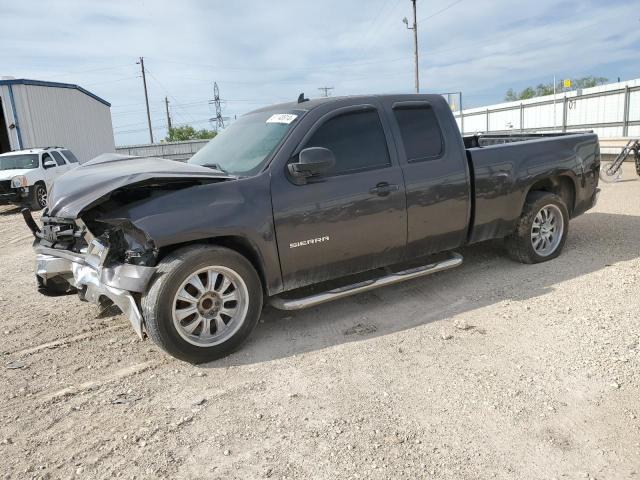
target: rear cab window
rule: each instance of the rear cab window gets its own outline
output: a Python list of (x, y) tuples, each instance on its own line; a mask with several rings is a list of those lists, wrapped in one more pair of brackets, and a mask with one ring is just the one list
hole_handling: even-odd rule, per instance
[(444, 149), (444, 145), (442, 132), (433, 108), (427, 104), (421, 105), (394, 106), (394, 115), (399, 127), (408, 163), (436, 159), (442, 156)]
[(59, 166), (61, 166), (65, 165), (65, 161), (63, 157), (59, 152), (55, 151), (51, 151), (51, 154), (54, 158), (56, 162)]
[(391, 165), (385, 134), (377, 110), (371, 110), (344, 113), (328, 119), (315, 131), (303, 147), (323, 147), (331, 150), (335, 157), (336, 163), (332, 170), (328, 172), (323, 176), (336, 175), (386, 167)]
[(71, 163), (78, 163), (78, 159), (76, 157), (70, 150), (66, 149), (64, 150), (61, 151), (61, 152), (70, 164)]

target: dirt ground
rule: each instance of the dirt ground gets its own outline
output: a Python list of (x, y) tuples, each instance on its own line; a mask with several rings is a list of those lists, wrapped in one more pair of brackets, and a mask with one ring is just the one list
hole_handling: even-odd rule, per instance
[(0, 210), (0, 352), (0, 473), (7, 479), (43, 478), (300, 479), (640, 479), (640, 181), (629, 165), (621, 183), (604, 185), (597, 208), (572, 221), (564, 254), (552, 262), (528, 267), (506, 259), (498, 242), (462, 249), (466, 261), (460, 268), (296, 313), (268, 310), (247, 344), (227, 359), (197, 367), (174, 360), (158, 351), (150, 341), (139, 341), (124, 316), (96, 319), (97, 308), (73, 296), (48, 298), (35, 293), (31, 239), (16, 208)]

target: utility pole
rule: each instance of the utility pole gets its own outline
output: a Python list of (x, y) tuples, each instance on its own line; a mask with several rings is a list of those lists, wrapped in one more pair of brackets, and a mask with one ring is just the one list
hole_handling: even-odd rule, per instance
[(413, 26), (409, 27), (409, 23), (406, 17), (402, 18), (408, 30), (413, 30), (414, 44), (414, 52), (415, 74), (415, 83), (416, 93), (419, 93), (419, 76), (418, 53), (418, 48), (417, 25), (417, 21), (416, 0), (411, 0), (412, 4), (413, 12)]
[(154, 143), (153, 134), (151, 123), (149, 104), (146, 79), (144, 64), (144, 58), (140, 56), (138, 64), (140, 64), (141, 68), (143, 82), (145, 98), (147, 115), (149, 132), (150, 138), (150, 143), (152, 144)]
[(169, 132), (172, 128), (172, 124), (169, 109), (169, 102), (167, 97), (165, 95), (165, 100), (166, 114), (167, 124), (168, 130)]
[(326, 87), (319, 87), (318, 89), (322, 91), (323, 91), (323, 97), (329, 97), (329, 91), (334, 89), (334, 87), (328, 87), (324, 86)]

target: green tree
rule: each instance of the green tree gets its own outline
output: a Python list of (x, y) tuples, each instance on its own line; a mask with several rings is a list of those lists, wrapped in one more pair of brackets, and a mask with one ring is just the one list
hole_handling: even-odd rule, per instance
[(527, 87), (520, 93), (518, 98), (521, 99), (527, 99), (534, 98), (536, 95), (536, 90), (531, 87)]
[(505, 95), (504, 100), (508, 102), (513, 101), (515, 101), (519, 99), (518, 94), (511, 88), (509, 88)]
[(571, 85), (575, 88), (589, 88), (607, 83), (609, 80), (604, 77), (600, 77), (588, 76), (582, 78), (573, 80)]
[(542, 96), (549, 95), (553, 94), (554, 90), (553, 87), (553, 83), (548, 83), (550, 84), (540, 84), (536, 87), (535, 92), (535, 96)]
[(199, 130), (195, 130), (192, 126), (188, 125), (176, 127), (170, 128), (165, 139), (168, 142), (184, 141), (188, 140), (205, 139), (210, 139), (216, 136), (217, 133), (215, 131), (203, 129)]
[[(552, 95), (554, 91), (554, 87), (552, 82), (545, 84), (540, 84), (535, 87), (527, 87), (518, 93), (511, 88), (505, 93), (505, 101), (514, 101), (528, 99), (548, 95)], [(605, 84), (610, 80), (604, 77), (587, 76), (580, 78), (571, 80), (571, 89), (579, 89), (588, 88), (600, 85)], [(561, 80), (556, 86), (556, 92), (561, 92), (566, 91)]]

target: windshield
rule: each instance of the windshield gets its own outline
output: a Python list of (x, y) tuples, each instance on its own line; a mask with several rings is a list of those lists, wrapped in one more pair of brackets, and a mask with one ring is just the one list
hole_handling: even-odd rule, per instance
[(258, 112), (243, 116), (215, 137), (189, 160), (189, 163), (207, 166), (219, 169), (229, 174), (241, 176), (251, 176), (261, 171), (268, 157), (290, 129), (304, 112), (300, 110), (284, 111), (271, 111), (265, 112)]
[(14, 155), (0, 156), (0, 170), (30, 169), (38, 168), (38, 154), (28, 154), (26, 155)]

